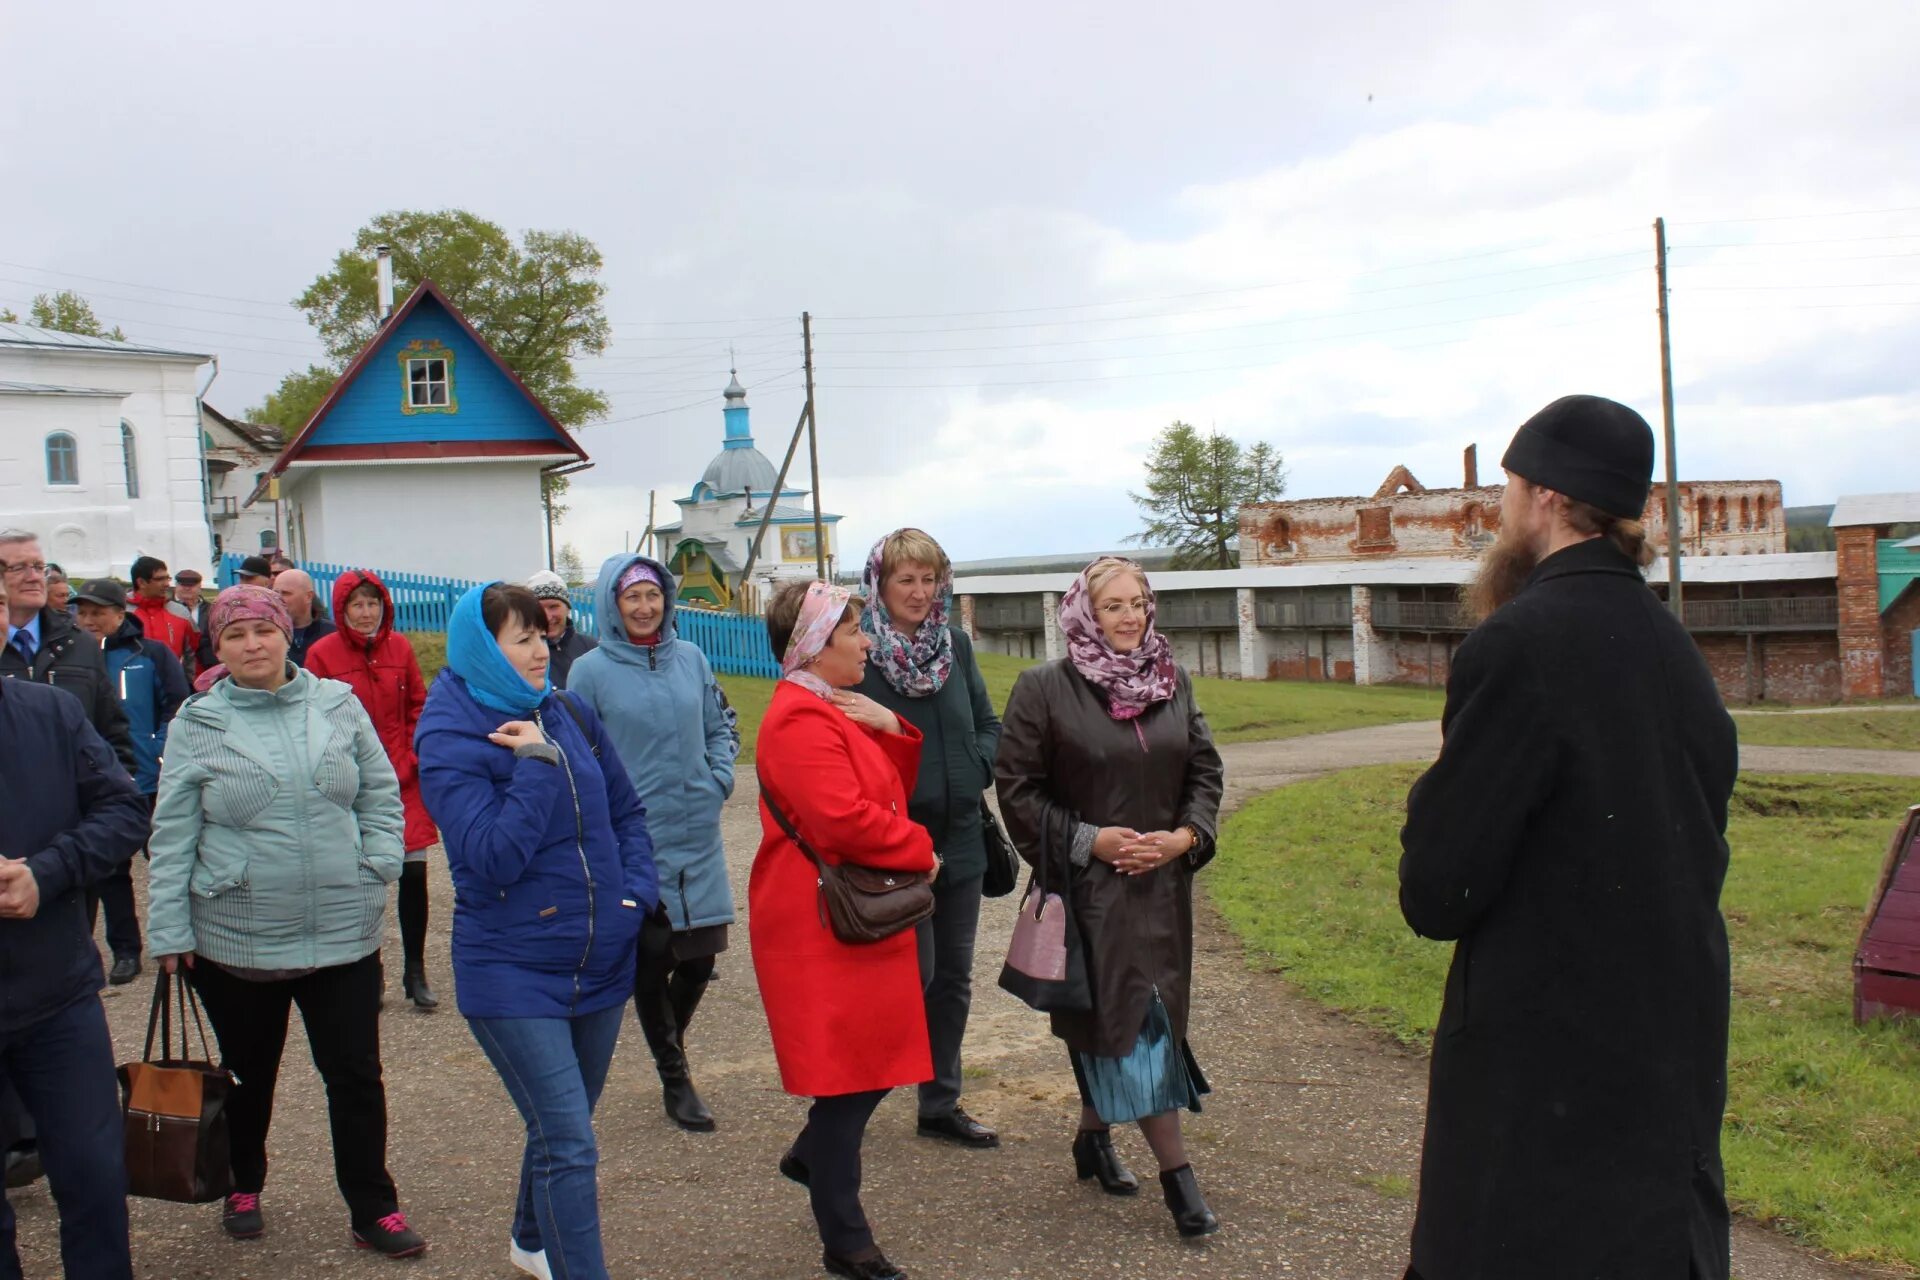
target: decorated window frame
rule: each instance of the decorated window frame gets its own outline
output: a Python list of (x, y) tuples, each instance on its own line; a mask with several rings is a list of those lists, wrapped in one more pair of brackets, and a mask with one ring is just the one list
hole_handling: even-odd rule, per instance
[(398, 357), (402, 378), (401, 411), (408, 415), (427, 413), (457, 413), (458, 406), (454, 383), (455, 353), (442, 343), (418, 339), (403, 348)]

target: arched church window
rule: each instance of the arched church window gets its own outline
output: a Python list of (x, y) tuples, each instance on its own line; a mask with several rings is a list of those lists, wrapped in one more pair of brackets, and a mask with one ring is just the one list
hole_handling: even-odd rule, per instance
[(57, 431), (47, 435), (45, 443), (45, 460), (47, 481), (48, 485), (75, 485), (79, 483), (77, 471), (77, 444), (74, 436), (69, 432)]
[(120, 424), (121, 445), (123, 458), (123, 467), (128, 499), (136, 499), (140, 497), (140, 490), (136, 442), (134, 430), (131, 424), (123, 419)]

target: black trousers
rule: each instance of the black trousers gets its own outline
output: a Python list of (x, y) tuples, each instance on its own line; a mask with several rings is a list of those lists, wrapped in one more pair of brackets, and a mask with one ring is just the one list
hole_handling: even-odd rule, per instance
[(845, 1258), (873, 1246), (873, 1236), (859, 1199), (862, 1178), (861, 1147), (867, 1123), (888, 1090), (873, 1091), (815, 1098), (806, 1125), (793, 1145), (794, 1154), (808, 1169), (811, 1206), (826, 1251)]
[(399, 884), (397, 910), (402, 940), (403, 960), (406, 967), (416, 969), (424, 968), (424, 948), (429, 916), (429, 901), (426, 863), (422, 861), (406, 861)]
[[(105, 877), (87, 886), (85, 896), (89, 932), (95, 927), (102, 905), (106, 914), (106, 937), (113, 959), (130, 958), (138, 959), (142, 952), (142, 936), (138, 919), (131, 874), (132, 856)], [(146, 798), (150, 816), (158, 798), (149, 794)]]
[(916, 928), (934, 1078), (918, 1086), (919, 1115), (940, 1118), (951, 1113), (961, 1097), (962, 1087), (961, 1048), (970, 1011), (972, 969), (982, 898), (982, 875), (950, 884), (943, 875), (934, 881), (935, 911)]
[(387, 1113), (379, 1046), (379, 1018), (382, 972), (378, 951), (354, 963), (321, 969), (300, 978), (269, 982), (245, 981), (201, 957), (191, 975), (218, 1040), (224, 1066), (238, 1078), (228, 1105), (235, 1192), (258, 1194), (263, 1189), (268, 1165), (266, 1147), (277, 1078), (292, 1006), (299, 1006), (315, 1066), (325, 1083), (337, 1183), (356, 1227), (367, 1227), (398, 1208), (396, 1187), (386, 1167)]

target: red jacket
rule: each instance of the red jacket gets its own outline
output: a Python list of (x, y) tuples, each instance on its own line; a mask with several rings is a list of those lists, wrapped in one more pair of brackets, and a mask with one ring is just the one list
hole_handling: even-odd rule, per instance
[(189, 655), (197, 650), (198, 638), (192, 623), (170, 610), (170, 600), (135, 596), (130, 603), (130, 610), (140, 621), (145, 637), (165, 645), (175, 657), (185, 663)]
[[(413, 743), (427, 691), (415, 653), (404, 635), (394, 630), (395, 611), (388, 589), (372, 571), (351, 570), (340, 575), (333, 588), (333, 612), (339, 629), (313, 643), (306, 656), (305, 669), (315, 676), (337, 680), (349, 685), (368, 713), (400, 781), (405, 813), (404, 845), (409, 854), (435, 844), (439, 835), (420, 795), (418, 769)], [(363, 581), (379, 589), (383, 605), (382, 621), (376, 634), (369, 639), (347, 626), (347, 599)]]
[[(914, 1084), (931, 1079), (932, 1070), (915, 933), (911, 929), (874, 944), (842, 944), (820, 920), (815, 866), (782, 832), (761, 803), (763, 837), (750, 875), (749, 921), (752, 955), (784, 1088), (795, 1096), (818, 1097)], [(850, 721), (841, 711), (799, 686), (783, 680), (777, 687), (759, 735), (756, 756), (763, 786), (805, 838), (826, 860), (913, 872), (930, 872), (935, 865), (932, 838), (906, 814), (917, 772), (922, 735), (903, 719), (901, 735), (880, 734)]]

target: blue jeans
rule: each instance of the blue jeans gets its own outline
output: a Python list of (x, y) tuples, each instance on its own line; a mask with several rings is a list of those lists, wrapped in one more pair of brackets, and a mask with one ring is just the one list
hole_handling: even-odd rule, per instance
[(625, 1010), (625, 1001), (608, 1009), (574, 1018), (468, 1018), (472, 1033), (501, 1077), (526, 1124), (528, 1132), (512, 1234), (519, 1246), (531, 1252), (544, 1249), (554, 1280), (603, 1280), (608, 1275), (601, 1241), (597, 1194), (597, 1148), (591, 1118), (607, 1077)]
[[(111, 1041), (102, 1005), (91, 996), (17, 1032), (0, 1032), (0, 1073), (11, 1083), (38, 1130), (38, 1147), (50, 1190), (59, 1210), (62, 1265), (66, 1276), (119, 1280), (132, 1280), (122, 1117)], [(0, 1189), (0, 1280), (18, 1280), (22, 1273), (15, 1246), (15, 1215)]]

